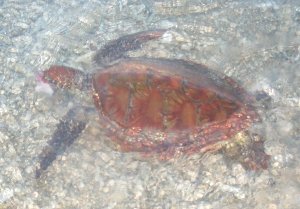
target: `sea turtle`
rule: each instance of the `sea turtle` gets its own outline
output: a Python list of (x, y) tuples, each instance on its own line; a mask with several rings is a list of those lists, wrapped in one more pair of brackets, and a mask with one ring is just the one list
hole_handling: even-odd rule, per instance
[[(52, 66), (39, 76), (42, 81), (61, 88), (88, 90), (92, 97), (100, 118), (100, 125), (109, 140), (115, 143), (118, 150), (125, 152), (139, 152), (146, 156), (154, 155), (161, 159), (167, 159), (178, 155), (198, 153), (219, 150), (226, 151), (231, 156), (238, 159), (245, 168), (255, 170), (266, 169), (269, 161), (269, 155), (265, 154), (262, 140), (247, 131), (251, 124), (260, 119), (255, 107), (256, 99), (246, 91), (233, 79), (223, 74), (191, 61), (156, 58), (130, 58), (125, 56), (125, 52), (132, 50), (139, 49), (144, 42), (162, 37), (166, 30), (151, 30), (124, 36), (105, 45), (95, 56), (95, 61), (103, 66), (92, 74), (86, 74), (82, 71), (64, 66)], [(84, 107), (80, 109), (78, 107), (70, 110), (65, 117), (59, 124), (49, 144), (41, 154), (39, 166), (36, 172), (36, 178), (40, 177), (42, 173), (66, 148), (72, 144), (86, 126), (84, 119), (85, 112), (89, 112), (90, 108)], [(108, 65), (114, 61), (116, 63)]]

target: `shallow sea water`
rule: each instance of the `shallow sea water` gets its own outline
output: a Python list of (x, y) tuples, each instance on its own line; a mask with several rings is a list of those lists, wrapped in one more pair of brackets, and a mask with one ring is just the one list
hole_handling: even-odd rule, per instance
[[(0, 191), (0, 208), (173, 208), (197, 208), (201, 209), (236, 208), (298, 209), (300, 204), (300, 87), (300, 2), (296, 0), (281, 1), (277, 0), (216, 1), (176, 0), (167, 1), (137, 0), (88, 0), (66, 0), (30, 1), (0, 0)], [(262, 111), (263, 123), (259, 125), (264, 135), (266, 152), (271, 155), (271, 164), (269, 169), (259, 173), (246, 172), (239, 163), (228, 164), (221, 154), (195, 155), (162, 162), (154, 160), (144, 160), (133, 154), (114, 151), (104, 140), (105, 136), (97, 128), (96, 121), (92, 121), (78, 140), (61, 156), (57, 159), (39, 181), (34, 178), (39, 155), (51, 137), (60, 118), (74, 105), (89, 103), (91, 98), (80, 92), (57, 91), (52, 97), (35, 91), (37, 73), (55, 63), (68, 65), (88, 71), (93, 71), (90, 60), (94, 52), (108, 41), (124, 35), (154, 28), (164, 28), (169, 30), (170, 37), (145, 44), (142, 50), (129, 53), (134, 56), (162, 57), (192, 60), (201, 63), (235, 78), (249, 91), (263, 90), (273, 99), (266, 110)]]

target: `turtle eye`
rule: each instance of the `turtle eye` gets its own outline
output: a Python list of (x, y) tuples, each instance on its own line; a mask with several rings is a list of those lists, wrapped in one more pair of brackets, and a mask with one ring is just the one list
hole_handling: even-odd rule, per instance
[(43, 72), (43, 76), (42, 76), (45, 81), (45, 82), (54, 83), (60, 83), (63, 72), (63, 69), (61, 67), (57, 66), (51, 66), (51, 67)]

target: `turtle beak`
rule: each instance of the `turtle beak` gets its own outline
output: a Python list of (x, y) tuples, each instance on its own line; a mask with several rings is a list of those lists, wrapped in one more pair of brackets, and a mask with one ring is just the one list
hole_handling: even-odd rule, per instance
[(54, 92), (53, 88), (51, 86), (44, 77), (44, 73), (39, 72), (36, 76), (36, 84), (35, 91), (38, 92), (46, 94), (50, 96), (52, 96)]

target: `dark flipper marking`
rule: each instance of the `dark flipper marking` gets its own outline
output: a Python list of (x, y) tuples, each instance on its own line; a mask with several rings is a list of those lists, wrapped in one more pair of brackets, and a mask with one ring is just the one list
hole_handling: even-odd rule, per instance
[(74, 143), (74, 142), (79, 136), (86, 126), (86, 122), (84, 121), (76, 120), (75, 118), (76, 112), (72, 109), (71, 109), (64, 118), (57, 126), (57, 128), (51, 139), (48, 143), (48, 146), (45, 148), (40, 156), (39, 166), (36, 171), (35, 177), (40, 179), (40, 177), (44, 171), (48, 168), (57, 157), (59, 155), (63, 154), (66, 149), (71, 145)]
[(166, 31), (167, 30), (160, 29), (162, 30), (153, 30), (141, 32), (125, 36), (122, 37), (116, 40), (112, 41), (107, 44), (101, 49), (99, 51), (95, 56), (94, 59), (97, 64), (102, 65), (106, 65), (110, 63), (123, 57), (125, 53), (132, 50), (136, 50), (141, 48), (142, 44), (146, 42), (151, 40), (160, 38)]

